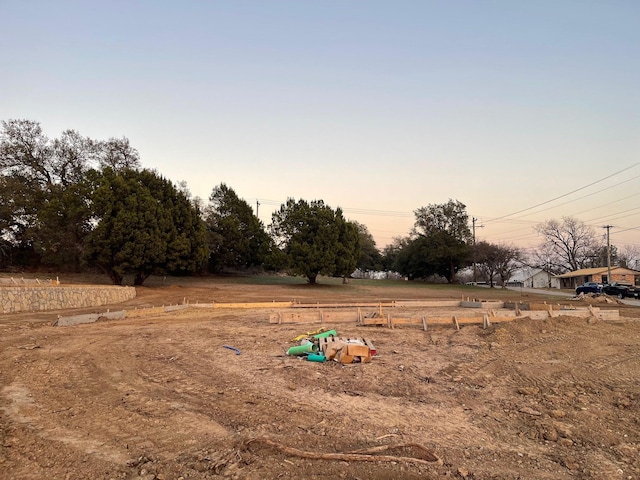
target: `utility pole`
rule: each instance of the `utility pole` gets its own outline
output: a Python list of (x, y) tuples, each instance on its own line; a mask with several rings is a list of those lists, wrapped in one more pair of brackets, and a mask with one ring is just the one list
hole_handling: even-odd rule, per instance
[(611, 284), (611, 258), (610, 237), (610, 229), (614, 227), (611, 225), (606, 225), (602, 227), (602, 228), (606, 229), (607, 233), (607, 272), (608, 274), (607, 279), (607, 283)]
[(259, 218), (259, 208), (260, 204), (258, 199), (256, 199), (256, 217)]
[[(474, 217), (472, 217), (472, 232), (473, 246), (472, 244), (473, 252), (472, 250), (473, 256), (473, 282), (475, 283), (477, 282), (476, 259), (476, 223), (478, 219)], [(484, 226), (482, 225), (478, 225), (478, 228), (482, 228)]]

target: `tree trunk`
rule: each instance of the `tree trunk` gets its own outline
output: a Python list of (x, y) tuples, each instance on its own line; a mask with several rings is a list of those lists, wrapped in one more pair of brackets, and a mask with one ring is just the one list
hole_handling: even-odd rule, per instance
[(108, 274), (114, 285), (121, 285), (122, 283), (123, 277), (116, 272), (112, 270), (108, 272)]
[(144, 272), (137, 272), (134, 279), (134, 285), (137, 286), (142, 286), (144, 282), (149, 275), (148, 273)]
[(309, 275), (307, 276), (308, 280), (308, 283), (312, 285), (315, 285), (316, 283), (317, 274), (315, 275)]

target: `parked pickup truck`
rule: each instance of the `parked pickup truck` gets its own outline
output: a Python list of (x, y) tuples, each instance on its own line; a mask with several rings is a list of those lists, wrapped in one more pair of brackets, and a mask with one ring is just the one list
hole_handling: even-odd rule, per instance
[(621, 299), (627, 297), (640, 298), (640, 289), (630, 284), (616, 282), (612, 282), (614, 283), (603, 285), (602, 292), (608, 295), (615, 296)]
[(602, 289), (602, 285), (601, 285), (596, 282), (587, 282), (582, 285), (577, 287), (576, 290), (576, 295), (579, 295), (581, 293), (601, 293)]

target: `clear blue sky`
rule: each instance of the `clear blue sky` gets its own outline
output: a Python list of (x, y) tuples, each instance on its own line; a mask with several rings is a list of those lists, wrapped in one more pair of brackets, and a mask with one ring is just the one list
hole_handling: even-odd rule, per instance
[[(56, 137), (67, 128), (94, 139), (127, 136), (140, 153), (143, 167), (154, 168), (173, 181), (186, 181), (193, 195), (207, 199), (214, 186), (224, 182), (252, 205), (260, 201), (259, 217), (268, 225), (272, 211), (288, 198), (322, 199), (333, 207), (343, 207), (347, 217), (367, 225), (381, 247), (410, 231), (415, 208), (456, 198), (467, 205), (468, 214), (479, 219), (478, 239), (527, 247), (540, 242), (531, 226), (548, 219), (574, 215), (603, 234), (602, 225), (614, 225), (611, 240), (620, 246), (640, 244), (640, 1), (427, 1), (284, 1), (72, 1), (0, 0), (0, 119), (22, 118), (40, 121), (47, 136)], [(509, 215), (584, 187), (628, 167), (626, 171), (557, 200), (516, 215)]]

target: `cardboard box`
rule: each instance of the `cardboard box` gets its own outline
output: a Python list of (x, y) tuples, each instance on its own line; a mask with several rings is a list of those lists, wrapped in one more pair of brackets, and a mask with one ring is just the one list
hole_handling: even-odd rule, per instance
[(345, 364), (353, 363), (354, 361), (358, 362), (369, 363), (371, 360), (371, 356), (375, 354), (372, 343), (368, 340), (364, 339), (352, 339), (340, 337), (331, 337), (319, 339), (319, 348), (328, 360), (335, 360)]
[(357, 359), (359, 356), (361, 363), (367, 363), (371, 362), (371, 352), (369, 347), (365, 345), (353, 344), (347, 344), (347, 355), (353, 357), (352, 361)]

